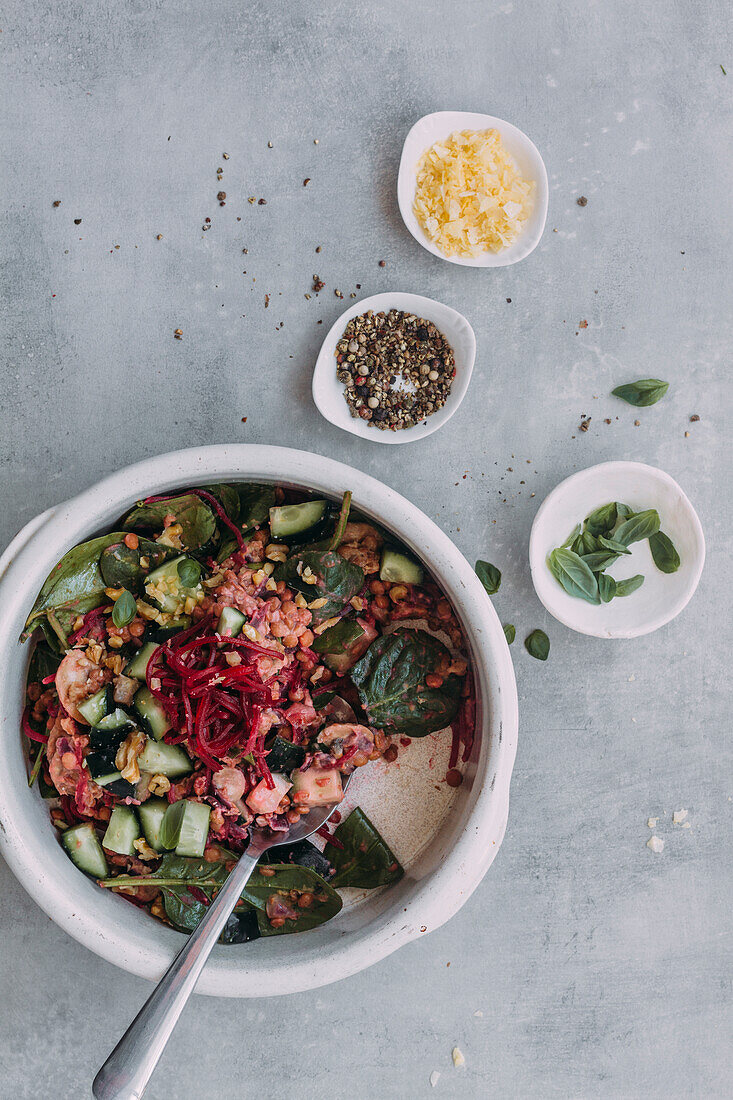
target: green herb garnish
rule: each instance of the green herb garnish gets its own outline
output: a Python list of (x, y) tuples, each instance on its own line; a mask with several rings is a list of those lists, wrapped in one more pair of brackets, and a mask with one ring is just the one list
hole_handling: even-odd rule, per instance
[(514, 624), (503, 624), (503, 630), (508, 644), (511, 645), (514, 641), (516, 636), (516, 632)]
[(539, 660), (543, 661), (547, 660), (550, 649), (550, 642), (548, 637), (545, 632), (539, 629), (535, 629), (526, 637), (524, 645), (531, 656)]
[(495, 566), (488, 562), (481, 560), (477, 560), (475, 567), (475, 571), (489, 596), (493, 595), (498, 592), (501, 582), (501, 573)]
[(644, 576), (638, 574), (624, 580), (616, 581), (616, 585), (615, 596), (620, 597), (627, 596), (641, 587), (644, 582)]
[(135, 617), (137, 610), (135, 598), (129, 590), (125, 589), (115, 602), (112, 613), (112, 620), (115, 626), (120, 629), (132, 622)]
[(669, 574), (676, 572), (680, 565), (680, 557), (674, 545), (667, 535), (660, 530), (649, 538), (649, 545), (653, 560), (657, 568), (664, 573)]
[(646, 407), (655, 404), (666, 394), (670, 383), (656, 379), (643, 379), (635, 382), (619, 386), (613, 390), (612, 394), (637, 407)]
[(178, 564), (177, 571), (181, 584), (184, 588), (192, 589), (196, 587), (200, 580), (202, 570), (200, 564), (195, 560), (188, 558), (184, 558)]

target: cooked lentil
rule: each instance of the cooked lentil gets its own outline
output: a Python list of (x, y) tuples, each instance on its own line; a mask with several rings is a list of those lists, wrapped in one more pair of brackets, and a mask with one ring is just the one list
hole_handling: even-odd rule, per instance
[(455, 370), (453, 350), (439, 329), (430, 321), (399, 310), (375, 313), (371, 310), (350, 320), (336, 348), (337, 378), (345, 387), (344, 395), (352, 415), (381, 430), (398, 430), (411, 427), (440, 409), (449, 397)]

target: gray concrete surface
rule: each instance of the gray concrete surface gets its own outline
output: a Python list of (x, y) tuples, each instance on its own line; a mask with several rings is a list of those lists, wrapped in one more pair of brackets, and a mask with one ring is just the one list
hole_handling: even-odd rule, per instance
[[(398, 3), (8, 0), (3, 17), (2, 290), (6, 310), (2, 396), (0, 542), (36, 513), (136, 458), (187, 445), (240, 441), (290, 444), (341, 458), (396, 486), (438, 521), (470, 559), (487, 556), (504, 570), (498, 613), (518, 626), (514, 653), (521, 705), (521, 735), (506, 842), (485, 882), (451, 924), (351, 980), (315, 993), (255, 1003), (198, 999), (187, 1009), (149, 1093), (151, 1100), (192, 1100), (199, 1097), (714, 1097), (731, 1095), (731, 768), (725, 563), (731, 510), (722, 466), (730, 351), (730, 93), (733, 65), (723, 0)], [(572, 470), (619, 456), (657, 463), (679, 480), (700, 512), (709, 556), (698, 594), (681, 617), (649, 638), (613, 644), (574, 635), (546, 616), (532, 591), (526, 560), (529, 525), (544, 494)], [(470, 395), (448, 427), (422, 443), (394, 450), (348, 436), (324, 423), (309, 400), (310, 371), (321, 338), (359, 283), (362, 295), (396, 287), (440, 298), (466, 313), (480, 345)], [(524, 127), (545, 155), (552, 190), (547, 230), (538, 251), (516, 267), (491, 272), (454, 268), (421, 251), (399, 221), (394, 183), (403, 137), (416, 117), (442, 107), (486, 110)], [(85, 1098), (93, 1072), (149, 988), (98, 959), (55, 928), (2, 869), (0, 1097)], [(648, 375), (671, 380), (669, 397), (639, 412), (608, 396), (614, 385)], [(545, 665), (530, 659), (519, 641), (535, 625), (548, 630), (553, 652)], [(649, 852), (647, 817), (659, 816), (664, 853)], [(306, 300), (314, 272), (327, 282), (318, 299)], [(672, 826), (672, 811), (688, 808), (690, 830)], [(450, 1064), (454, 1043), (465, 1053), (465, 1069)], [(577, 431), (582, 413), (593, 417), (587, 434)]]

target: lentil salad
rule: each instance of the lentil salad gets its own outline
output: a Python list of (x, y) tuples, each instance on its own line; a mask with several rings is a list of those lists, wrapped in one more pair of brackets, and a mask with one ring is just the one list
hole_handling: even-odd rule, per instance
[[(452, 767), (469, 753), (474, 730), (472, 690), (461, 631), (451, 606), (413, 558), (384, 531), (350, 512), (350, 492), (340, 507), (279, 486), (223, 484), (140, 500), (121, 520), (118, 529), (72, 548), (47, 579), (28, 618), (24, 637), (35, 636), (22, 726), (31, 743), (31, 778), (51, 800), (51, 817), (73, 862), (101, 883), (180, 931), (194, 929), (256, 827), (282, 835), (284, 845), (264, 858), (223, 934), (224, 943), (305, 930), (333, 917), (342, 906), (336, 887), (386, 885), (402, 876), (400, 863), (364, 813), (357, 809), (339, 823), (322, 851), (307, 841), (287, 845), (288, 829), (313, 807), (340, 802), (344, 777), (375, 759), (393, 760), (411, 738), (453, 726)], [(429, 628), (399, 625), (419, 621)]]

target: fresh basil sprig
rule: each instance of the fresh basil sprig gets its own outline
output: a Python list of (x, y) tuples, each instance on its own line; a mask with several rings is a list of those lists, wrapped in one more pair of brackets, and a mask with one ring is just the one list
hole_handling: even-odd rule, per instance
[(645, 578), (640, 573), (627, 579), (616, 581), (616, 585), (615, 596), (620, 597), (628, 596), (642, 586)]
[(548, 565), (553, 574), (569, 595), (582, 598), (593, 604), (599, 603), (598, 584), (596, 578), (584, 559), (570, 549), (561, 547), (552, 551), (548, 559)]
[(135, 598), (129, 590), (125, 589), (114, 603), (112, 614), (112, 620), (115, 626), (120, 629), (132, 622), (135, 617), (137, 610)]
[(653, 508), (634, 514), (620, 525), (614, 533), (614, 539), (626, 546), (638, 541), (649, 538), (658, 532), (660, 528), (660, 518), (658, 512)]
[(498, 592), (501, 582), (501, 572), (495, 566), (488, 562), (481, 560), (477, 560), (475, 567), (475, 571), (489, 596), (493, 595)]
[(670, 383), (656, 379), (643, 379), (635, 382), (619, 386), (613, 390), (612, 394), (624, 400), (631, 405), (638, 407), (645, 407), (653, 405), (666, 395)]
[(539, 629), (536, 629), (529, 634), (525, 640), (525, 646), (530, 655), (536, 659), (543, 661), (548, 659), (550, 648), (550, 642), (548, 637), (545, 632)]
[(503, 624), (503, 630), (508, 644), (511, 645), (514, 641), (516, 636), (516, 632), (514, 624)]

